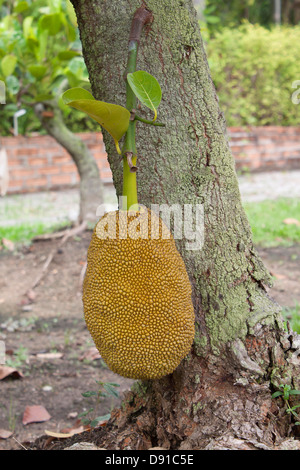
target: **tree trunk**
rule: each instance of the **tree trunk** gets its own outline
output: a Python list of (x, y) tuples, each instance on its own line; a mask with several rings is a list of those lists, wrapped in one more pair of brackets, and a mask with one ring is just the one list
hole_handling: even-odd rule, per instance
[[(99, 205), (103, 203), (103, 188), (97, 164), (85, 143), (67, 128), (64, 122), (60, 108), (56, 102), (52, 101), (45, 105), (37, 104), (35, 107), (35, 112), (44, 128), (57, 142), (65, 148), (72, 158), (77, 168), (80, 178), (80, 200), (79, 223), (86, 221), (95, 222), (96, 218), (96, 212)], [(44, 112), (46, 108), (50, 114)]]
[(289, 24), (291, 19), (290, 17), (293, 6), (293, 2), (290, 0), (283, 0), (282, 13), (283, 24)]
[[(138, 68), (154, 75), (162, 86), (163, 98), (157, 116), (166, 128), (138, 125), (137, 136), (138, 160), (138, 190), (139, 202), (149, 207), (153, 204), (204, 204), (205, 237), (203, 249), (196, 251), (186, 249), (186, 239), (176, 241), (185, 262), (192, 286), (196, 320), (196, 333), (192, 351), (174, 373), (159, 380), (138, 383), (127, 396), (121, 409), (114, 412), (111, 421), (112, 430), (103, 440), (103, 447), (143, 449), (156, 445), (168, 448), (194, 449), (231, 448), (272, 448), (286, 437), (291, 427), (290, 417), (280, 410), (281, 399), (272, 400), (271, 395), (283, 382), (299, 388), (300, 383), (295, 371), (300, 362), (295, 351), (300, 347), (295, 334), (284, 332), (279, 307), (269, 296), (265, 288), (270, 284), (270, 277), (253, 246), (250, 228), (242, 206), (235, 169), (226, 134), (226, 125), (211, 78), (194, 8), (191, 0), (147, 0), (147, 6), (153, 13), (154, 21), (143, 33), (139, 51)], [(85, 60), (89, 71), (93, 94), (98, 99), (125, 106), (125, 86), (123, 74), (126, 68), (128, 39), (132, 17), (141, 2), (134, 0), (72, 0), (78, 19)], [(117, 193), (121, 195), (122, 181), (122, 163), (109, 136), (104, 137)]]

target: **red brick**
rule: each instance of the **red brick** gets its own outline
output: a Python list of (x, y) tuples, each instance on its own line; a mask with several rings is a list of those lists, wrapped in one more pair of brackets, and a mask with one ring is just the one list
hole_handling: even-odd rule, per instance
[(10, 154), (9, 156), (8, 154), (8, 165), (9, 169), (11, 169), (15, 167), (19, 167), (22, 166), (23, 160), (22, 158), (11, 158)]
[(17, 157), (21, 159), (18, 154), (19, 147), (18, 149), (18, 147), (12, 148), (8, 148), (5, 146), (7, 153), (8, 158), (13, 157)]
[(98, 150), (93, 152), (93, 156), (96, 160), (99, 159), (107, 160), (107, 153), (102, 151), (98, 149)]
[(72, 162), (72, 160), (70, 156), (66, 155), (57, 155), (57, 154), (54, 156), (52, 156), (52, 163), (55, 164), (60, 164)]
[(47, 186), (47, 178), (45, 177), (38, 177), (36, 178), (31, 178), (26, 180), (26, 186), (28, 189), (33, 188)]
[(73, 173), (77, 171), (76, 168), (75, 164), (72, 162), (68, 163), (70, 164), (61, 165), (57, 165), (57, 167), (56, 168), (60, 171), (58, 172), (69, 173)]
[(31, 177), (34, 175), (34, 171), (31, 169), (25, 169), (21, 168), (23, 169), (16, 169), (12, 172), (10, 172), (10, 178), (13, 179), (20, 179), (24, 178)]
[(39, 168), (35, 171), (37, 171), (37, 174), (45, 175), (49, 175), (58, 174), (62, 171), (61, 170), (59, 166), (48, 166), (46, 167)]
[[(5, 137), (1, 138), (1, 143), (7, 151), (10, 176), (9, 192), (33, 191), (50, 188), (54, 186), (63, 186), (74, 185), (79, 179), (76, 167), (67, 151), (50, 136), (36, 135), (32, 137), (17, 136)], [(275, 126), (256, 127), (252, 126), (238, 127), (228, 128), (228, 136), (233, 157), (237, 168), (242, 168), (246, 166), (255, 171), (260, 171), (264, 169), (289, 168), (300, 168), (300, 127), (294, 126), (289, 127)], [(98, 166), (101, 177), (104, 181), (111, 180), (112, 176), (104, 146), (101, 132), (93, 133), (78, 133), (77, 134), (88, 146)]]
[(24, 181), (25, 180), (14, 180), (10, 179), (9, 184), (9, 189), (16, 188), (21, 188), (25, 186)]
[(69, 174), (58, 174), (60, 175), (55, 175), (51, 176), (51, 184), (54, 185), (61, 185), (68, 184), (72, 183), (72, 176)]
[(37, 157), (29, 157), (27, 160), (28, 164), (31, 166), (43, 166), (47, 164), (48, 162), (47, 158), (40, 156), (42, 157), (35, 158)]

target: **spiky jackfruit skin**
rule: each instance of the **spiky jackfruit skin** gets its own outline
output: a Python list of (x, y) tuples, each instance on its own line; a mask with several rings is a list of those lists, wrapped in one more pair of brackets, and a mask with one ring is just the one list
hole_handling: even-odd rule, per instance
[[(83, 286), (83, 299), (85, 320), (89, 331), (103, 359), (111, 370), (122, 376), (135, 379), (156, 379), (173, 372), (190, 350), (194, 336), (194, 312), (191, 296), (191, 287), (183, 260), (176, 248), (174, 240), (169, 231), (159, 218), (151, 211), (145, 207), (144, 213), (138, 212), (124, 220), (124, 212), (115, 211), (104, 215), (99, 221), (94, 230), (88, 251), (87, 268)], [(151, 230), (158, 238), (151, 238)], [(108, 232), (112, 238), (104, 239)], [(114, 221), (116, 221), (116, 233), (114, 233)]]

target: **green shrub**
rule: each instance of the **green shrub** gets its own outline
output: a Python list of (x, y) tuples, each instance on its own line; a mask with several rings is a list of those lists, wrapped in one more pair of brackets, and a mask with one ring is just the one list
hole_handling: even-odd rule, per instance
[(259, 25), (245, 23), (235, 29), (224, 28), (212, 38), (207, 40), (206, 49), (213, 80), (217, 90), (221, 108), (224, 112), (228, 126), (263, 125), (300, 125), (300, 107), (294, 104), (291, 99), (292, 95), (296, 90), (292, 88), (293, 81), (300, 80), (299, 64), (300, 60), (300, 26), (288, 27), (273, 27), (269, 30)]
[[(81, 51), (81, 44), (74, 10), (69, 0), (62, 1), (38, 0), (31, 2), (20, 2), (16, 0), (12, 0), (9, 8), (0, 9), (0, 80), (5, 83), (6, 91), (6, 104), (0, 106), (1, 135), (10, 135), (13, 127), (13, 115), (21, 107), (27, 111), (18, 121), (18, 129), (20, 134), (28, 135), (34, 132), (45, 133), (40, 121), (35, 114), (33, 108), (36, 103), (46, 103), (58, 97), (65, 88), (80, 86), (89, 88), (88, 73)], [(94, 122), (83, 113), (73, 112), (60, 102), (66, 125), (74, 132), (99, 130), (99, 125)]]

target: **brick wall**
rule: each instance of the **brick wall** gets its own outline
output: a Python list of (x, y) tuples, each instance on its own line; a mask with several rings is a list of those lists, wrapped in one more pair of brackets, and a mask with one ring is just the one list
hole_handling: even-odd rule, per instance
[(230, 140), (230, 147), (236, 163), (237, 170), (249, 169), (253, 171), (287, 170), (300, 169), (300, 127), (264, 126), (266, 127), (254, 127), (242, 128), (232, 127), (228, 129), (228, 133)]
[[(79, 180), (77, 170), (68, 153), (50, 136), (40, 136), (28, 137), (21, 136), (17, 137), (0, 137), (0, 143), (6, 150), (8, 158), (9, 172), (9, 182), (8, 193), (30, 192), (76, 186)], [(231, 148), (236, 164), (237, 170), (249, 169), (253, 171), (261, 171), (281, 169), (286, 170), (300, 168), (300, 127), (289, 127), (267, 126), (268, 127), (228, 128), (228, 134)], [(85, 141), (98, 164), (101, 177), (104, 183), (112, 183), (111, 172), (108, 164), (101, 133), (83, 133), (78, 135)]]
[[(75, 187), (79, 181), (79, 177), (76, 167), (67, 151), (61, 146), (50, 136), (37, 136), (29, 137), (20, 136), (16, 137), (4, 137), (0, 138), (0, 144), (6, 151), (8, 159), (9, 175), (9, 180), (8, 193), (32, 192), (50, 189), (56, 189), (64, 187)], [(112, 178), (103, 142), (101, 133), (84, 133), (78, 134), (86, 143), (97, 162), (99, 169), (101, 178), (104, 183), (112, 181)]]

